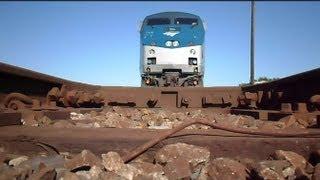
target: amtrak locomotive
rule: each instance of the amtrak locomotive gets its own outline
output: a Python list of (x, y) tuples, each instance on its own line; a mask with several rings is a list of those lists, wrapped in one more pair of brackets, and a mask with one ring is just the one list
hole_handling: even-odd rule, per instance
[(204, 25), (200, 17), (192, 14), (180, 12), (164, 12), (151, 15), (146, 17), (143, 22), (140, 30), (141, 52), (140, 64), (141, 80), (141, 86), (157, 86), (161, 87), (166, 86), (203, 86), (204, 66), (204, 38), (205, 32)]

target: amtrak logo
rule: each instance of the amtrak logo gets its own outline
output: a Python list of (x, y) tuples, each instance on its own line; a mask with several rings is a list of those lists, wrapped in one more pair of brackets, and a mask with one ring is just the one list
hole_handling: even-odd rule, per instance
[(162, 34), (164, 34), (164, 35), (173, 37), (174, 36), (180, 33), (179, 31), (168, 31)]

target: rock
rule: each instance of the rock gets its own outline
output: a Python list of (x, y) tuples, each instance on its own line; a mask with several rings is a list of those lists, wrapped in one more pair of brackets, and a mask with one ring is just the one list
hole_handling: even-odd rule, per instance
[(77, 171), (76, 174), (81, 180), (84, 179), (82, 180), (86, 180), (99, 179), (100, 175), (102, 172), (101, 168), (97, 167), (98, 166), (94, 166), (92, 167), (91, 167), (89, 171)]
[(131, 111), (131, 120), (136, 121), (141, 121), (142, 114), (139, 110), (135, 109)]
[(67, 169), (73, 170), (78, 168), (86, 166), (90, 166), (91, 167), (96, 166), (101, 168), (102, 167), (101, 163), (101, 159), (100, 159), (93, 154), (93, 153), (88, 150), (83, 150), (82, 152), (74, 157), (70, 160), (66, 161), (64, 165)]
[(163, 114), (150, 114), (142, 116), (142, 122), (150, 129), (172, 129), (173, 125), (173, 121), (170, 121), (168, 118), (162, 118), (167, 116)]
[(44, 116), (38, 120), (39, 125), (42, 126), (47, 126), (53, 123), (51, 119), (49, 117), (45, 116)]
[(142, 108), (141, 110), (140, 108), (140, 111), (143, 115), (147, 115), (155, 113), (152, 111), (152, 110), (144, 108)]
[(119, 124), (118, 120), (119, 120), (121, 116), (119, 114), (111, 112), (107, 112), (105, 115), (105, 119), (106, 117), (105, 121), (103, 121), (104, 128), (105, 127), (111, 127), (115, 128), (120, 125)]
[(205, 118), (205, 114), (201, 111), (203, 110), (198, 109), (200, 110), (191, 111), (190, 114), (191, 118)]
[(296, 168), (294, 174), (294, 175), (289, 176), (288, 179), (294, 179), (301, 180), (299, 179), (304, 180), (309, 180), (311, 179), (311, 175), (306, 174), (304, 170), (300, 168)]
[(127, 179), (133, 179), (134, 176), (138, 174), (137, 169), (130, 165), (126, 164), (124, 164), (124, 162), (118, 153), (114, 152), (111, 151), (106, 154), (102, 154), (102, 163), (106, 170), (109, 171), (116, 173), (118, 175)]
[(149, 126), (157, 126), (161, 125), (162, 122), (158, 122), (158, 118), (156, 114), (146, 114), (141, 117), (141, 118), (143, 122)]
[(312, 176), (312, 180), (320, 180), (320, 163), (319, 163), (315, 166), (314, 171), (314, 172)]
[(190, 166), (188, 161), (182, 158), (178, 158), (173, 161), (169, 161), (165, 166), (164, 168), (165, 174), (170, 179), (177, 179), (190, 178), (192, 174), (191, 169), (190, 171)]
[(5, 166), (0, 173), (0, 179), (26, 179), (31, 175), (32, 171), (30, 167), (26, 166), (20, 166), (12, 167), (14, 168), (8, 166), (7, 169)]
[(101, 122), (100, 120), (100, 125), (103, 127), (121, 128), (141, 128), (144, 126), (140, 123), (142, 122), (133, 121), (124, 116), (120, 116), (119, 114), (111, 112), (107, 112), (105, 115), (105, 120), (104, 118)]
[(54, 168), (48, 167), (44, 167), (40, 169), (32, 174), (29, 178), (29, 179), (36, 180), (41, 180), (39, 179), (48, 180), (55, 180), (56, 174), (56, 172)]
[(39, 125), (38, 122), (37, 120), (36, 122), (36, 115), (33, 113), (22, 113), (22, 118), (21, 120), (23, 125), (30, 126), (35, 126), (35, 127)]
[(309, 99), (311, 103), (318, 104), (320, 104), (320, 95), (316, 95), (318, 94), (314, 95), (311, 97), (309, 98), (311, 99)]
[(105, 115), (105, 121), (114, 121), (118, 119), (119, 117), (120, 119), (120, 115), (114, 112), (109, 112), (105, 113), (104, 117)]
[(99, 123), (95, 122), (93, 124), (93, 128), (100, 128), (101, 126)]
[(103, 115), (98, 115), (94, 117), (93, 118), (93, 119), (99, 122), (102, 122), (106, 121), (107, 118)]
[(83, 118), (83, 114), (74, 112), (70, 112), (70, 116), (71, 120), (78, 120)]
[(113, 106), (112, 108), (114, 112), (120, 115), (120, 116), (130, 118), (132, 115), (132, 109), (130, 108), (124, 108), (117, 106)]
[(285, 127), (289, 127), (293, 126), (296, 122), (296, 119), (294, 115), (291, 115), (287, 116), (283, 118), (282, 117), (279, 121), (284, 123)]
[(156, 153), (155, 158), (156, 162), (163, 165), (172, 163), (174, 164), (178, 164), (182, 162), (173, 162), (178, 160), (179, 159), (183, 159), (189, 163), (191, 173), (195, 173), (204, 166), (205, 163), (209, 162), (210, 156), (210, 151), (205, 148), (197, 146), (187, 144), (183, 143), (175, 143), (177, 144), (173, 144), (167, 145), (162, 148)]
[(231, 124), (234, 126), (239, 126), (239, 124), (244, 123), (246, 123), (244, 122), (248, 120), (247, 119), (241, 116), (228, 114), (228, 116), (226, 117), (217, 119), (218, 121), (218, 123), (222, 124), (224, 122)]
[(179, 113), (171, 113), (168, 118), (169, 118), (170, 121), (176, 121), (174, 120), (182, 121), (186, 119), (187, 119), (187, 115), (181, 112), (177, 112)]
[(124, 117), (120, 117), (116, 122), (115, 124), (116, 128), (135, 128), (135, 124), (131, 123), (134, 121), (130, 121), (128, 118)]
[(56, 168), (63, 167), (65, 162), (65, 160), (63, 156), (59, 155), (53, 155), (51, 156), (45, 157), (41, 156), (37, 156), (32, 158), (25, 161), (20, 164), (22, 166), (26, 165), (30, 166), (33, 170), (36, 170), (39, 166), (41, 163), (49, 167)]
[(58, 154), (62, 156), (66, 159), (71, 159), (73, 157), (71, 153), (67, 152), (63, 152), (63, 151)]
[(210, 179), (209, 178), (208, 176), (209, 168), (210, 163), (206, 163), (202, 168), (203, 169), (200, 169), (199, 168), (200, 172), (199, 171), (192, 174), (191, 179), (204, 180)]
[(257, 164), (255, 160), (248, 158), (236, 158), (236, 160), (242, 164), (251, 172), (254, 168), (256, 164)]
[(211, 161), (209, 166), (208, 169), (209, 178), (214, 179), (218, 179), (216, 180), (223, 179), (241, 179), (245, 180), (245, 179), (249, 178), (246, 167), (242, 164), (234, 160), (227, 158), (217, 158), (212, 161)]
[(288, 161), (284, 160), (265, 160), (267, 161), (262, 161), (258, 163), (254, 169), (254, 170), (260, 178), (265, 179), (271, 180), (274, 179), (283, 179), (292, 175), (295, 173), (295, 170)]
[(136, 176), (139, 174), (141, 174), (141, 172), (133, 166), (129, 165), (130, 164), (125, 164), (120, 170), (115, 172), (117, 174), (127, 179), (131, 180)]
[(306, 120), (301, 118), (297, 118), (297, 122), (302, 126), (305, 128), (307, 128), (309, 125), (308, 120)]
[(257, 125), (259, 121), (256, 120), (251, 118), (242, 116), (238, 116), (237, 119), (237, 121), (235, 123), (236, 126), (244, 128), (257, 128)]
[(117, 152), (113, 152), (111, 151), (106, 154), (102, 154), (101, 157), (102, 155), (102, 163), (106, 170), (110, 171), (114, 171), (114, 172), (119, 170), (124, 167), (124, 162), (120, 156)]
[(311, 125), (315, 125), (316, 123), (316, 118), (309, 118), (304, 115), (294, 114), (296, 115), (289, 115), (280, 119), (279, 122), (285, 123), (284, 124), (285, 128), (306, 128), (310, 126)]
[(117, 113), (121, 111), (123, 109), (119, 106), (112, 106), (112, 110)]
[(164, 119), (168, 119), (169, 118), (168, 113), (167, 111), (161, 110), (157, 113), (158, 118)]
[(75, 124), (70, 122), (71, 121), (63, 120), (60, 120), (56, 121), (53, 125), (53, 127), (58, 128), (70, 128), (75, 127)]
[(156, 179), (160, 178), (159, 179), (163, 178), (163, 172), (159, 165), (154, 165), (150, 163), (134, 162), (130, 164), (124, 164), (124, 163), (119, 154), (115, 152), (109, 152), (106, 154), (102, 154), (102, 159), (103, 159), (102, 163), (106, 170), (109, 171), (113, 172), (118, 175), (122, 177), (130, 180), (135, 179), (147, 178)]
[(277, 150), (276, 152), (275, 150), (274, 158), (278, 160), (286, 160), (290, 162), (295, 168), (301, 168), (303, 171), (306, 167), (307, 163), (306, 159), (302, 156), (294, 152), (290, 151)]
[(10, 160), (9, 163), (10, 166), (17, 166), (23, 162), (29, 159), (29, 157), (25, 156), (20, 156), (20, 157)]
[(281, 129), (285, 128), (285, 123), (283, 122), (278, 121), (274, 122), (268, 121), (266, 121), (262, 123), (259, 128), (260, 128), (267, 131), (268, 130)]
[(60, 180), (80, 180), (80, 178), (77, 174), (70, 172), (65, 172), (63, 176), (62, 176)]
[(99, 175), (99, 179), (104, 180), (126, 180), (125, 178), (120, 176), (113, 172), (103, 172)]
[(153, 163), (154, 161), (154, 155), (152, 153), (146, 152), (142, 154), (137, 157), (130, 162), (143, 162), (141, 163), (146, 162)]
[(101, 167), (94, 166), (92, 167), (91, 168), (89, 171), (91, 177), (94, 178), (98, 178), (100, 174), (101, 173), (102, 173)]
[(193, 145), (191, 145), (183, 143), (175, 143), (177, 144), (173, 144), (167, 145), (162, 148), (156, 153), (155, 158), (155, 159), (158, 163), (163, 164), (173, 161), (179, 157), (180, 157), (187, 160), (193, 167), (197, 166), (198, 164), (208, 162), (210, 157), (210, 151), (205, 148)]
[(98, 114), (98, 112), (96, 111), (90, 111), (90, 116), (93, 117), (97, 116)]
[(264, 180), (281, 180), (285, 178), (281, 175), (272, 170), (273, 169), (267, 168), (262, 168), (264, 169), (259, 169), (258, 172), (259, 177), (263, 179)]
[(70, 115), (71, 120), (81, 120), (92, 119), (91, 115), (87, 113), (83, 114), (74, 112), (71, 112)]
[(88, 171), (78, 171), (75, 173), (80, 179), (81, 180), (89, 180), (93, 179), (93, 177), (92, 179)]
[(294, 168), (291, 166), (286, 168), (282, 171), (282, 175), (285, 177), (289, 177), (292, 176), (295, 172)]
[(59, 179), (63, 178), (63, 176), (64, 176), (66, 172), (71, 172), (65, 168), (62, 166), (63, 167), (55, 168), (56, 174), (56, 180), (61, 180)]
[(132, 178), (135, 179), (164, 179), (162, 180), (167, 179), (164, 175), (164, 172), (161, 166), (157, 164), (155, 164), (144, 162), (132, 162), (134, 163), (130, 163), (130, 165), (137, 169), (138, 174), (137, 174)]
[(314, 169), (313, 165), (308, 162), (307, 161), (306, 169), (305, 167), (305, 172), (309, 174), (313, 174), (314, 173)]
[(249, 116), (244, 116), (228, 114), (227, 115), (223, 114), (214, 114), (213, 116), (216, 121), (220, 124), (227, 127), (230, 126), (234, 126), (244, 128), (257, 128), (261, 122)]

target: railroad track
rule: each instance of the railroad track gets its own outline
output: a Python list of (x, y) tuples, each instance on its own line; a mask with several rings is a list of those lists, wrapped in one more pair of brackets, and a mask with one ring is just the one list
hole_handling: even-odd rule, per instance
[[(58, 172), (57, 167), (50, 169), (47, 161), (46, 169), (34, 168), (24, 176), (23, 171), (27, 168), (17, 164), (10, 168), (4, 165), (0, 169), (1, 177), (17, 177), (26, 178), (35, 176), (40, 177), (49, 177), (53, 179), (66, 176), (84, 176), (83, 173), (93, 177), (92, 172), (96, 161), (103, 161), (100, 176), (120, 177), (130, 179), (138, 178), (135, 176), (149, 177), (144, 168), (137, 171), (131, 169), (130, 174), (128, 169), (135, 167), (137, 170), (137, 161), (145, 160), (151, 167), (161, 165), (164, 172), (152, 177), (156, 179), (178, 177), (182, 178), (191, 177), (195, 179), (202, 177), (220, 177), (207, 168), (219, 169), (213, 162), (219, 157), (227, 158), (223, 161), (231, 169), (236, 166), (238, 175), (253, 179), (258, 178), (274, 177), (309, 178), (316, 177), (320, 170), (319, 160), (320, 154), (320, 127), (320, 85), (317, 81), (320, 77), (320, 68), (288, 77), (268, 83), (242, 87), (182, 88), (176, 87), (159, 88), (109, 87), (95, 86), (70, 81), (38, 73), (6, 64), (0, 62), (0, 108), (0, 137), (1, 153), (0, 159), (7, 164), (22, 155), (28, 156), (29, 162), (37, 155), (43, 154), (47, 157), (63, 156), (66, 160), (63, 173)], [(188, 152), (205, 151), (210, 153), (210, 158), (202, 161), (202, 172), (196, 172), (195, 167), (187, 168), (176, 166), (191, 157), (180, 155), (183, 160), (163, 162), (157, 159), (158, 154), (177, 143), (179, 150), (191, 148)], [(262, 165), (270, 156), (274, 160), (270, 163), (280, 163), (289, 162), (286, 168), (293, 167), (289, 174), (282, 174)], [(116, 156), (107, 153), (112, 151), (119, 153), (124, 169), (116, 170), (108, 165), (108, 160), (113, 161)], [(290, 157), (299, 158), (304, 158), (306, 166), (302, 168), (290, 161)], [(88, 155), (89, 159), (79, 160), (77, 154), (82, 152), (82, 158)], [(109, 154), (107, 159), (96, 158), (105, 153)], [(252, 160), (254, 165), (242, 161), (248, 158)], [(176, 168), (175, 173), (168, 170), (169, 165)], [(240, 166), (247, 169), (246, 173), (239, 170)], [(177, 153), (172, 149), (167, 156)], [(10, 173), (5, 173), (2, 168), (8, 168)], [(234, 166), (235, 160), (241, 163)], [(98, 159), (93, 162), (89, 157)], [(263, 174), (268, 170), (271, 174)], [(227, 174), (219, 178), (227, 178)]]

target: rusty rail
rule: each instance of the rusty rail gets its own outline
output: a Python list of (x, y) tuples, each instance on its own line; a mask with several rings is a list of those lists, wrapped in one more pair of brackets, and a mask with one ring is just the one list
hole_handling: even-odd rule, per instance
[(149, 141), (133, 150), (132, 152), (127, 155), (123, 157), (124, 162), (129, 162), (147, 150), (161, 141), (182, 130), (185, 128), (194, 124), (200, 124), (209, 126), (216, 129), (219, 129), (231, 132), (244, 134), (253, 135), (259, 135), (277, 137), (299, 137), (316, 136), (320, 136), (320, 132), (310, 132), (306, 131), (302, 132), (295, 132), (291, 133), (278, 131), (270, 132), (264, 132), (250, 129), (246, 130), (242, 129), (227, 127), (222, 126), (210, 121), (202, 119), (196, 119), (194, 120), (189, 120), (173, 129), (164, 132), (157, 137)]

